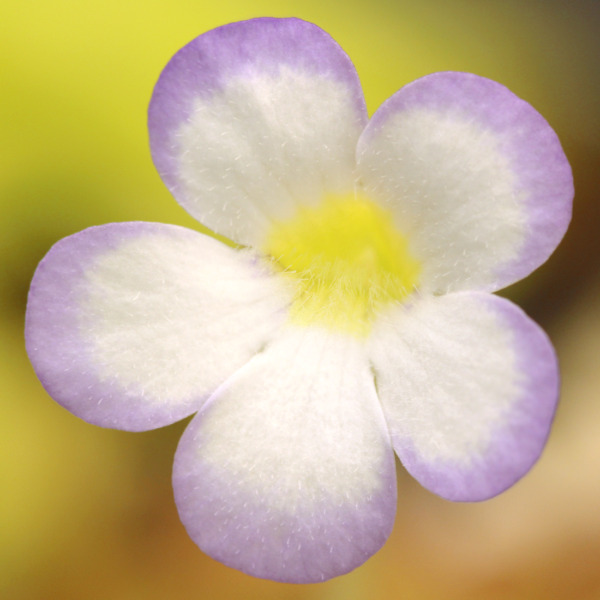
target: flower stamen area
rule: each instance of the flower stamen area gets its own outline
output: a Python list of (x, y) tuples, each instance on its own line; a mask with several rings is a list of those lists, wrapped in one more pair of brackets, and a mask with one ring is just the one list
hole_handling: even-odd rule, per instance
[(274, 223), (269, 231), (263, 249), (272, 259), (274, 267), (295, 283), (296, 293), (291, 309), (291, 317), (294, 322), (305, 325), (316, 323), (363, 337), (369, 334), (371, 324), (378, 311), (386, 304), (402, 301), (415, 290), (421, 268), (419, 263), (409, 252), (407, 239), (397, 230), (391, 213), (369, 199), (353, 194), (349, 196), (328, 196), (317, 206), (300, 208), (290, 220)]

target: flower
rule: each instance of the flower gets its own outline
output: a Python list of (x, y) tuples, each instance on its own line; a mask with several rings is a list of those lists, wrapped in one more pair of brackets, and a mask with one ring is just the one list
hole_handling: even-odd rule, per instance
[(523, 476), (537, 459), (548, 435), (557, 400), (558, 376), (554, 351), (545, 334), (517, 306), (491, 293), (525, 276), (547, 259), (568, 227), (573, 192), (571, 172), (556, 135), (538, 112), (498, 83), (468, 73), (434, 73), (405, 86), (381, 106), (369, 121), (356, 70), (342, 49), (321, 29), (302, 20), (263, 18), (227, 25), (205, 33), (176, 53), (159, 78), (149, 108), (150, 144), (157, 170), (179, 203), (202, 223), (237, 244), (235, 249), (201, 233), (170, 225), (136, 222), (93, 227), (58, 242), (41, 262), (31, 283), (26, 320), (26, 347), (40, 381), (56, 401), (91, 424), (136, 431), (161, 427), (195, 413), (179, 444), (174, 463), (175, 500), (184, 526), (197, 544), (214, 558), (255, 576), (293, 582), (316, 582), (350, 571), (378, 550), (391, 530), (396, 506), (394, 451), (407, 470), (426, 488), (450, 500), (473, 501), (495, 496)]

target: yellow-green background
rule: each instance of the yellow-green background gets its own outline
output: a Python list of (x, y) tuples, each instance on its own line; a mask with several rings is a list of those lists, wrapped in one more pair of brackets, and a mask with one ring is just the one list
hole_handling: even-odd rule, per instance
[[(0, 201), (1, 287), (0, 378), (0, 597), (10, 599), (298, 599), (584, 599), (600, 598), (600, 280), (598, 271), (600, 211), (598, 207), (600, 2), (571, 0), (418, 1), (390, 0), (220, 0), (4, 0), (0, 6)], [(398, 515), (394, 532), (383, 550), (353, 573), (324, 584), (297, 586), (260, 581), (227, 568), (206, 557), (188, 538), (177, 518), (170, 487), (170, 465), (183, 423), (155, 432), (133, 434), (95, 428), (68, 414), (45, 394), (27, 361), (21, 336), (27, 287), (36, 264), (55, 240), (91, 225), (120, 220), (152, 220), (197, 226), (171, 198), (155, 172), (148, 152), (145, 111), (156, 77), (171, 55), (194, 36), (226, 22), (264, 15), (303, 17), (328, 30), (353, 58), (363, 83), (370, 112), (399, 87), (421, 75), (446, 69), (471, 71), (498, 80), (532, 103), (557, 130), (574, 169), (577, 192), (573, 227), (552, 259), (525, 282), (506, 292), (544, 326), (555, 342), (563, 372), (563, 398), (547, 450), (530, 475), (502, 496), (482, 504), (451, 504), (431, 495), (400, 470)]]

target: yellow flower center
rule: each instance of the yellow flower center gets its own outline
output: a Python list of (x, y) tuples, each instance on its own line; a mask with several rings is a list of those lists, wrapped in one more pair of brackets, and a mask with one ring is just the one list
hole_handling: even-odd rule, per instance
[(368, 199), (352, 196), (328, 196), (318, 206), (300, 208), (291, 220), (275, 223), (268, 233), (263, 251), (272, 258), (274, 267), (296, 284), (296, 294), (291, 310), (291, 317), (294, 322), (305, 325), (317, 323), (363, 337), (369, 334), (371, 324), (378, 311), (386, 304), (403, 301), (416, 288), (421, 264), (409, 253), (407, 240), (394, 226), (391, 213)]

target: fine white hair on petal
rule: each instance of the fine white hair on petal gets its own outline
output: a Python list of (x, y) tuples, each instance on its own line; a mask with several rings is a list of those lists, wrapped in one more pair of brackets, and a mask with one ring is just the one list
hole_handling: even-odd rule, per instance
[(377, 400), (372, 375), (361, 343), (349, 336), (321, 329), (291, 327), (219, 389), (186, 431), (176, 455), (174, 481), (176, 500), (184, 524), (199, 546), (214, 557), (251, 574), (289, 581), (318, 581), (348, 571), (361, 563), (383, 543), (391, 528), (395, 506), (394, 464), (386, 426)]
[(552, 347), (542, 330), (517, 307), (505, 299), (479, 292), (459, 292), (439, 297), (421, 298), (411, 306), (399, 307), (382, 316), (369, 343), (371, 357), (376, 371), (378, 390), (397, 454), (407, 469), (425, 486), (444, 497), (455, 500), (481, 500), (501, 492), (525, 474), (540, 454), (548, 434), (558, 396), (557, 367)]
[(300, 204), (316, 204), (327, 193), (343, 193), (353, 190), (354, 147), (361, 129), (355, 115), (355, 106), (344, 84), (321, 75), (298, 72), (283, 66), (277, 75), (256, 73), (236, 77), (226, 83), (223, 90), (208, 98), (198, 97), (187, 121), (181, 125), (174, 137), (178, 150), (179, 200), (188, 211), (210, 228), (241, 243), (253, 245), (261, 242), (273, 219), (286, 220)]

